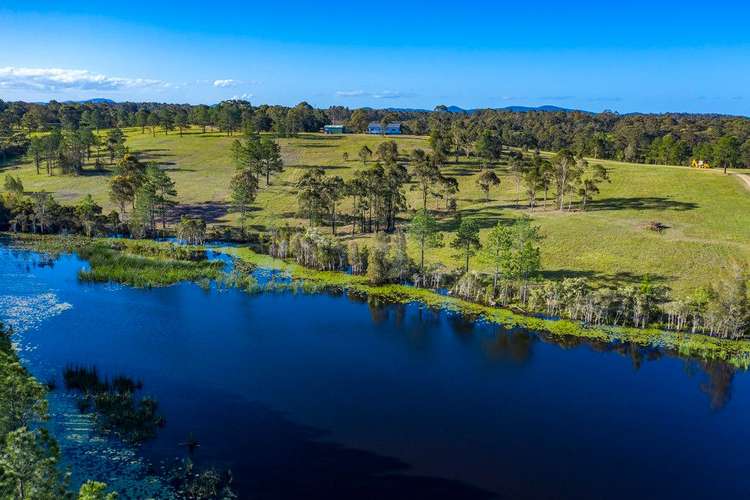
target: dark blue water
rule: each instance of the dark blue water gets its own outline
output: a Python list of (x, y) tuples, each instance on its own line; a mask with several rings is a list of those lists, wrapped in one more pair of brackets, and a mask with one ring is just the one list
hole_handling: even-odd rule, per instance
[(97, 435), (61, 387), (51, 393), (52, 425), (79, 480), (91, 476), (115, 485), (133, 497), (150, 495), (170, 497), (163, 470), (189, 453), (183, 445), (190, 433), (201, 443), (192, 456), (197, 465), (231, 469), (240, 498), (298, 499), (303, 498), (616, 498), (747, 498), (749, 494), (750, 377), (727, 367), (626, 348), (585, 344), (563, 346), (524, 332), (515, 332), (410, 305), (404, 306), (370, 304), (343, 296), (276, 293), (251, 296), (239, 291), (205, 290), (189, 283), (155, 290), (78, 283), (75, 272), (86, 264), (71, 256), (49, 262), (32, 253), (0, 249), (0, 318), (17, 326), (16, 340), (25, 363), (41, 379), (60, 378), (64, 365), (94, 365), (105, 375), (125, 374), (143, 381), (143, 392), (156, 397), (167, 423), (154, 440), (134, 449)]

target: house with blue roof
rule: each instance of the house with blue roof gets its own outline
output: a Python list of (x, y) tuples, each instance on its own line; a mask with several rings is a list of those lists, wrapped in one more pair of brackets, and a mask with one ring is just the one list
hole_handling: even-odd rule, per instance
[(377, 122), (371, 122), (368, 126), (368, 133), (375, 135), (401, 135), (401, 124), (397, 122), (387, 123), (384, 131), (381, 123)]

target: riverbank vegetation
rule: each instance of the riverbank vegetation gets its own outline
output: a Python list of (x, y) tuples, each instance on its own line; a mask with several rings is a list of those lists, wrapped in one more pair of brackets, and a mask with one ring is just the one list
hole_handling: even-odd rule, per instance
[(707, 360), (722, 360), (737, 367), (750, 368), (750, 340), (720, 338), (677, 331), (660, 329), (655, 323), (643, 328), (637, 328), (624, 323), (618, 326), (588, 323), (564, 316), (550, 317), (530, 315), (515, 307), (501, 308), (464, 299), (457, 294), (446, 295), (438, 293), (434, 290), (395, 283), (380, 285), (372, 284), (366, 275), (358, 275), (335, 271), (320, 271), (308, 268), (296, 263), (255, 252), (246, 247), (228, 247), (220, 250), (259, 268), (279, 269), (292, 279), (269, 285), (269, 291), (277, 288), (316, 292), (328, 290), (342, 290), (354, 296), (389, 303), (402, 303), (417, 302), (431, 308), (446, 310), (473, 318), (481, 318), (502, 325), (507, 329), (521, 328), (536, 332), (554, 339), (577, 338), (606, 343), (629, 343), (637, 346), (658, 349)]
[[(99, 228), (92, 227), (92, 234), (129, 233), (134, 210), (132, 202), (120, 203), (112, 199), (112, 181), (120, 174), (118, 165), (125, 156), (135, 157), (143, 166), (157, 165), (174, 183), (177, 196), (166, 196), (166, 230), (174, 235), (183, 216), (206, 225), (205, 237), (242, 238), (241, 207), (232, 200), (231, 178), (240, 172), (250, 182), (257, 180), (257, 190), (243, 191), (255, 197), (244, 203), (244, 237), (251, 240), (275, 227), (307, 227), (311, 212), (321, 232), (330, 234), (335, 224), (338, 239), (371, 244), (377, 227), (385, 230), (387, 216), (377, 218), (377, 205), (393, 196), (367, 189), (380, 179), (369, 172), (387, 166), (378, 151), (381, 144), (396, 142), (399, 165), (406, 166), (410, 179), (400, 186), (405, 208), (396, 214), (395, 224), (403, 229), (415, 211), (425, 206), (437, 222), (445, 244), (428, 253), (425, 264), (442, 264), (452, 269), (462, 265), (450, 243), (459, 226), (459, 217), (478, 219), (481, 238), (498, 222), (509, 223), (528, 214), (546, 237), (540, 252), (545, 278), (585, 276), (601, 284), (637, 284), (645, 276), (687, 295), (697, 286), (708, 286), (731, 257), (745, 263), (750, 259), (750, 227), (743, 214), (750, 213), (750, 196), (737, 176), (724, 176), (716, 169), (668, 168), (583, 156), (589, 166), (577, 182), (568, 185), (564, 210), (560, 210), (556, 179), (548, 168), (555, 158), (543, 150), (559, 151), (558, 147), (544, 146), (539, 155), (502, 138), (507, 135), (503, 117), (472, 130), (463, 148), (445, 134), (453, 128), (434, 118), (435, 136), (384, 137), (360, 134), (333, 136), (298, 131), (282, 134), (260, 131), (260, 140), (273, 140), (279, 147), (284, 170), (273, 173), (267, 187), (263, 168), (257, 176), (250, 167), (238, 170), (231, 146), (235, 140), (245, 141), (241, 126), (228, 135), (210, 126), (184, 128), (182, 136), (159, 128), (122, 128), (126, 151), (117, 148), (112, 164), (109, 151), (100, 150), (102, 170), (95, 170), (96, 147), (80, 175), (66, 174), (58, 167), (37, 175), (31, 155), (6, 164), (2, 172), (20, 181), (25, 199), (47, 192), (64, 207), (74, 206), (89, 194), (101, 210)], [(324, 205), (300, 205), (301, 177), (315, 168), (323, 168), (328, 188), (310, 201), (335, 200)], [(477, 182), (485, 171), (492, 172), (501, 181), (486, 192)], [(561, 142), (577, 161), (569, 164), (576, 170), (581, 151), (567, 142)], [(160, 207), (154, 213), (156, 233), (164, 232)], [(349, 194), (348, 185), (363, 189), (366, 196)], [(406, 250), (416, 259), (420, 250), (410, 242)], [(118, 224), (103, 220), (114, 212), (118, 213)], [(475, 261), (475, 270), (488, 271), (482, 261)], [(598, 174), (598, 164), (606, 170), (607, 181)], [(337, 187), (338, 177), (345, 183), (343, 196)], [(449, 114), (450, 123), (468, 116)], [(439, 143), (445, 153), (435, 154), (433, 146)], [(0, 224), (9, 228), (10, 212)], [(107, 138), (110, 131), (101, 128), (98, 135)], [(392, 146), (382, 147), (386, 159)], [(65, 225), (61, 231), (79, 231)], [(28, 221), (26, 231), (34, 230)], [(370, 208), (373, 214), (370, 233)]]
[[(432, 289), (449, 288), (453, 295), (486, 307), (501, 307), (533, 315), (566, 319), (587, 325), (670, 330), (730, 339), (744, 338), (748, 328), (747, 279), (750, 233), (743, 215), (750, 206), (750, 197), (736, 180), (713, 171), (612, 163), (611, 159), (683, 163), (699, 157), (726, 168), (743, 166), (742, 149), (748, 138), (748, 120), (726, 117), (673, 117), (655, 129), (652, 117), (584, 116), (574, 113), (449, 112), (441, 108), (429, 113), (402, 114), (348, 109), (316, 110), (304, 103), (292, 108), (254, 107), (244, 102), (227, 102), (214, 107), (144, 106), (137, 110), (118, 106), (73, 106), (60, 113), (62, 139), (88, 134), (107, 138), (105, 154), (95, 146), (80, 154), (81, 168), (66, 169), (59, 166), (8, 177), (5, 199), (7, 226), (14, 231), (95, 234), (121, 233), (148, 238), (166, 231), (197, 243), (217, 233), (249, 242), (262, 251), (318, 271), (346, 271), (365, 279), (369, 286), (410, 284)], [(140, 254), (132, 248), (95, 248), (82, 251), (93, 267), (80, 276), (93, 281), (115, 281), (142, 286), (165, 284), (211, 272), (196, 261)], [(363, 118), (398, 119), (421, 137), (330, 136), (311, 134), (334, 115), (357, 131)], [(26, 186), (45, 184), (50, 177), (70, 179), (64, 185), (88, 187), (97, 195), (81, 197), (74, 209)], [(104, 165), (106, 172), (95, 187), (82, 174)], [(686, 136), (671, 125), (688, 123), (703, 135)], [(30, 127), (30, 132), (46, 138), (58, 135)], [(52, 162), (61, 162), (67, 151), (62, 145)], [(708, 126), (719, 122), (726, 128), (719, 133)], [(257, 288), (247, 279), (242, 288)], [(115, 208), (106, 217), (104, 206)]]
[(183, 281), (190, 281), (203, 283), (209, 281), (222, 281), (227, 277), (222, 262), (208, 260), (206, 252), (202, 247), (177, 245), (173, 243), (142, 240), (108, 239), (104, 238), (94, 239), (80, 236), (30, 235), (9, 234), (14, 245), (27, 248), (54, 256), (64, 253), (76, 253), (89, 263), (89, 268), (79, 271), (79, 280), (90, 282), (113, 282), (138, 287), (166, 286)]

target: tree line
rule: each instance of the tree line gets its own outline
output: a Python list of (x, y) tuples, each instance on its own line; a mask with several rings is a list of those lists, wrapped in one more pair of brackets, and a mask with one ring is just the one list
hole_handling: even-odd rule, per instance
[(750, 167), (750, 120), (744, 117), (720, 115), (668, 113), (662, 114), (620, 114), (612, 112), (592, 113), (577, 111), (537, 111), (519, 112), (489, 109), (466, 112), (451, 112), (443, 105), (432, 111), (359, 108), (353, 110), (339, 105), (319, 110), (304, 101), (294, 106), (263, 105), (255, 106), (244, 100), (231, 100), (210, 106), (204, 105), (149, 103), (61, 103), (54, 101), (44, 104), (0, 101), (0, 162), (24, 153), (29, 146), (29, 135), (37, 131), (90, 129), (96, 131), (113, 128), (140, 127), (143, 133), (182, 131), (191, 126), (232, 134), (240, 132), (270, 132), (282, 137), (304, 132), (317, 132), (327, 123), (345, 124), (351, 132), (364, 132), (371, 121), (383, 123), (399, 120), (405, 133), (431, 136), (433, 151), (459, 156), (479, 152), (474, 148), (495, 144), (530, 150), (556, 151), (568, 149), (578, 156), (635, 162), (688, 165), (692, 159), (704, 160), (723, 168)]

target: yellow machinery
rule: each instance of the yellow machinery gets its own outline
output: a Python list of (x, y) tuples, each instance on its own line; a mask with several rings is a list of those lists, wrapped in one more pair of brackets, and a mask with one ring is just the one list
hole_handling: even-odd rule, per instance
[(712, 168), (708, 162), (703, 160), (699, 160), (693, 159), (691, 163), (691, 167), (694, 168), (704, 169), (708, 169)]

